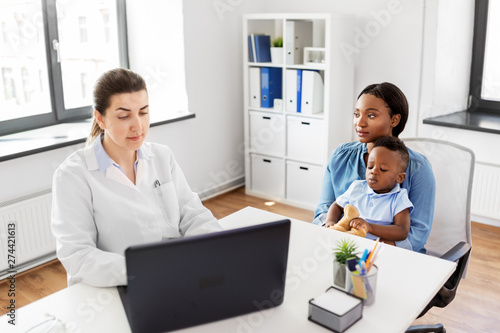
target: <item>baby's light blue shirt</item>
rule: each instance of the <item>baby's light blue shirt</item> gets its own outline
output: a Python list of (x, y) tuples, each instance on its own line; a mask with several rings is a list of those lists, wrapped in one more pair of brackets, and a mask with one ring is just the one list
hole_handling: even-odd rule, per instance
[[(390, 192), (384, 193), (376, 193), (370, 188), (365, 180), (355, 180), (349, 187), (347, 191), (336, 199), (336, 203), (343, 208), (346, 204), (350, 204), (358, 209), (361, 218), (370, 223), (382, 225), (389, 225), (393, 224), (394, 216), (408, 208), (412, 213), (413, 206), (408, 197), (406, 189), (401, 188), (397, 183)], [(368, 232), (366, 237), (372, 239), (378, 238)]]

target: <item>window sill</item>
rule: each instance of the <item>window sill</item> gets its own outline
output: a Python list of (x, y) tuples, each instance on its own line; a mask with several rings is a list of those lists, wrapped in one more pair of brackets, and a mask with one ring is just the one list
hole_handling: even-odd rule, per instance
[(433, 125), (463, 129), (484, 132), (489, 133), (500, 134), (500, 114), (484, 112), (485, 111), (462, 111), (446, 115), (424, 119), (422, 123)]
[[(64, 123), (56, 125), (9, 135), (0, 136), (0, 162), (43, 152), (85, 142), (90, 131), (91, 125), (91, 119), (87, 119), (82, 121)], [(194, 118), (196, 114), (187, 112), (152, 122), (150, 125), (152, 127), (184, 120)]]

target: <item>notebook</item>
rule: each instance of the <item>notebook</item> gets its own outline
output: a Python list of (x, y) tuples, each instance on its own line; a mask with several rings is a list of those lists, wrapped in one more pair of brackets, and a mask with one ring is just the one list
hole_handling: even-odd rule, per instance
[(174, 330), (219, 320), (277, 306), (283, 302), (290, 230), (290, 220), (283, 220), (273, 222), (197, 236), (186, 237), (157, 243), (129, 247), (125, 252), (128, 278), (128, 287), (118, 287), (132, 332), (161, 332)]

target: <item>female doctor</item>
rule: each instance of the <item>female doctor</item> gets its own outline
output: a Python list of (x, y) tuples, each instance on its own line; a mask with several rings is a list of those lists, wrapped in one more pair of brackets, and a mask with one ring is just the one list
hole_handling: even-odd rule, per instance
[(94, 116), (92, 130), (86, 147), (75, 152), (64, 161), (55, 172), (53, 180), (52, 230), (57, 242), (57, 256), (67, 271), (68, 285), (82, 282), (94, 286), (103, 287), (127, 284), (124, 250), (129, 246), (159, 241), (166, 239), (223, 230), (210, 211), (203, 206), (199, 198), (190, 188), (170, 149), (162, 145), (145, 142), (149, 127), (148, 95), (145, 82), (138, 74), (126, 69), (113, 69), (103, 74), (98, 80), (94, 88)]

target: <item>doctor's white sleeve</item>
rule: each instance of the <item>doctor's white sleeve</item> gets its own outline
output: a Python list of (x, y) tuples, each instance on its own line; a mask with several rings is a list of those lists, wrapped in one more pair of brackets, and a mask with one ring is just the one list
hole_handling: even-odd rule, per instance
[(198, 195), (191, 190), (180, 167), (171, 153), (170, 165), (172, 178), (176, 190), (179, 203), (180, 215), (180, 229), (185, 236), (201, 234), (223, 230), (222, 226), (213, 215), (210, 210), (203, 205)]
[(57, 256), (67, 271), (68, 286), (81, 282), (98, 287), (107, 287), (127, 284), (125, 259), (123, 255), (115, 253), (103, 251), (97, 248), (96, 244), (98, 235), (93, 216), (92, 194), (83, 170), (74, 165), (68, 169), (66, 163), (54, 172), (52, 194), (52, 217), (51, 221), (52, 231), (56, 239), (57, 249)]

